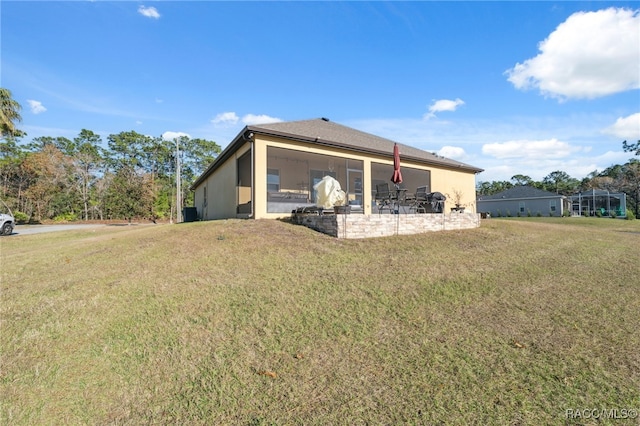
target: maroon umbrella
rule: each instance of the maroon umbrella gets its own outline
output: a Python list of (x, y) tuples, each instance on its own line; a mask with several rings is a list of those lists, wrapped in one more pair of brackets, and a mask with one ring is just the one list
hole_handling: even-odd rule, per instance
[(400, 158), (399, 149), (397, 145), (398, 144), (394, 144), (393, 156), (394, 158), (394, 169), (393, 174), (391, 178), (391, 181), (396, 185), (400, 184), (403, 180), (400, 168)]

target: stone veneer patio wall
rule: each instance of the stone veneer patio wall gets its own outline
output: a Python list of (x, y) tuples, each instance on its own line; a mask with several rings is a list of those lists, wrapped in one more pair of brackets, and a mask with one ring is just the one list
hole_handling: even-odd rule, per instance
[(474, 229), (480, 226), (480, 214), (452, 212), (451, 214), (405, 214), (393, 215), (389, 214), (379, 215), (342, 214), (315, 215), (295, 213), (291, 216), (293, 222), (338, 238), (352, 239), (416, 234), (446, 230)]

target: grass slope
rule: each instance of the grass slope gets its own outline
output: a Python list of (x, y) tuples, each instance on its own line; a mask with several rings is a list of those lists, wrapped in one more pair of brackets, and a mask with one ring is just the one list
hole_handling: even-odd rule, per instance
[[(536, 218), (486, 221), (476, 230), (361, 240), (338, 240), (298, 226), (276, 221), (223, 221), (137, 227), (108, 227), (92, 230), (1, 238), (1, 424), (454, 424), (592, 424), (594, 419), (566, 419), (566, 409), (640, 409), (640, 267), (639, 263), (640, 221)], [(599, 419), (600, 424), (638, 424), (638, 419)]]

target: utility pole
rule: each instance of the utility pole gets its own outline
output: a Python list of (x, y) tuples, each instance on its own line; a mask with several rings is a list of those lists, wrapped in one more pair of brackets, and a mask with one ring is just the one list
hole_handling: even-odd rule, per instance
[(182, 217), (181, 219), (182, 214), (181, 209), (182, 200), (181, 193), (181, 178), (180, 159), (179, 142), (179, 138), (175, 138), (176, 146), (176, 223), (182, 222)]

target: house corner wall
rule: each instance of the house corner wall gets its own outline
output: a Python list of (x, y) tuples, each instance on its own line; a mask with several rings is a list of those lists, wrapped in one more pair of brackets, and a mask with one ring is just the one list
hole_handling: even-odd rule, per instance
[(471, 176), (468, 172), (441, 170), (434, 168), (432, 172), (432, 191), (437, 192), (441, 192), (447, 198), (445, 202), (445, 209), (450, 210), (454, 205), (455, 192), (459, 191), (462, 196), (460, 203), (469, 213), (477, 213), (477, 207), (475, 181), (475, 175)]
[[(238, 195), (238, 170), (237, 161), (250, 147), (247, 145), (239, 149), (224, 162), (195, 189), (194, 202), (198, 215), (201, 220), (212, 220), (232, 218), (237, 217)], [(205, 187), (207, 192), (206, 197), (206, 207), (204, 204), (204, 193)]]
[(262, 140), (257, 138), (253, 145), (254, 153), (253, 193), (253, 199), (254, 219), (260, 219), (268, 218), (270, 217), (267, 213), (267, 144)]

